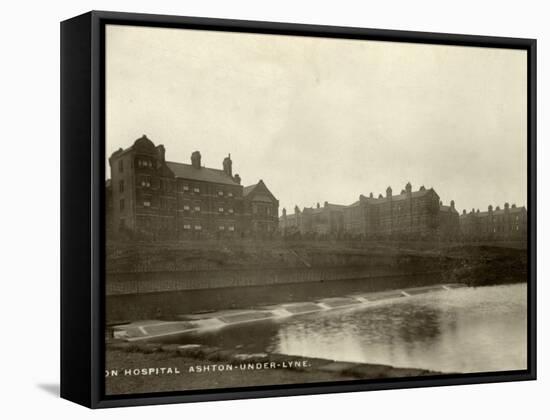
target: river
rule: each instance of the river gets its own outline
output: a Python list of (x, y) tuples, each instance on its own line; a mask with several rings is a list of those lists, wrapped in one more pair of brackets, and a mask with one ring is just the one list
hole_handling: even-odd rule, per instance
[(383, 364), (398, 367), (410, 367), (428, 369), (440, 372), (459, 373), (527, 369), (527, 288), (526, 284), (509, 285), (472, 288), (462, 288), (413, 296), (351, 309), (339, 309), (318, 313), (228, 327), (218, 331), (180, 336), (170, 341), (184, 344), (198, 343), (227, 348), (238, 348), (248, 352), (274, 352), (292, 355), (323, 358), (344, 361)]

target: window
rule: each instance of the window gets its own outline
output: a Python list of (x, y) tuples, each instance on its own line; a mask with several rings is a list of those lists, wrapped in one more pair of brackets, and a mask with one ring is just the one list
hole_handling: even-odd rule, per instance
[(150, 207), (151, 205), (151, 203), (149, 199), (145, 199), (143, 202), (143, 206), (146, 207)]
[(196, 225), (195, 224), (194, 229), (198, 231), (202, 230), (202, 226), (200, 225)]
[(200, 188), (198, 187), (194, 187), (193, 190), (195, 193), (200, 193)]
[(236, 228), (232, 225), (228, 226), (228, 228), (229, 231), (234, 231), (235, 229)]
[(233, 197), (233, 193), (232, 192), (228, 192), (227, 196), (229, 197)]
[(151, 181), (150, 177), (146, 176), (145, 176), (141, 178), (141, 186), (144, 187), (151, 187)]
[(123, 211), (124, 209), (124, 199), (121, 199), (119, 205), (120, 203), (120, 210)]
[(221, 231), (224, 231), (225, 230), (225, 226), (221, 225), (217, 228)]
[(189, 224), (184, 224), (183, 228), (185, 229), (183, 230), (189, 230), (191, 229), (191, 225)]
[(138, 162), (138, 167), (146, 167), (153, 168), (152, 161), (143, 159), (139, 159)]
[(200, 206), (195, 206), (194, 209), (195, 211), (200, 212), (201, 210)]
[(184, 204), (183, 209), (187, 211), (190, 210), (190, 206), (189, 205), (185, 205)]
[(228, 211), (230, 214), (233, 214), (234, 212), (233, 208), (229, 208)]
[(224, 195), (223, 191), (218, 191), (218, 196), (223, 196)]
[(124, 168), (123, 167), (123, 160), (121, 160), (123, 159), (119, 160), (118, 166), (119, 168), (119, 172), (122, 173)]
[(185, 192), (189, 191), (189, 186), (187, 185), (183, 185), (183, 191)]
[(124, 192), (124, 180), (120, 180), (119, 183), (119, 192), (122, 193)]
[(219, 207), (218, 211), (221, 213), (225, 212), (224, 211), (223, 207)]

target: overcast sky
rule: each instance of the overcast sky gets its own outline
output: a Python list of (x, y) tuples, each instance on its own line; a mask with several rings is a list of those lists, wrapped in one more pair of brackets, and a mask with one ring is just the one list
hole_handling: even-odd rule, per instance
[(239, 173), (245, 186), (262, 179), (280, 202), (281, 209), (307, 206), (326, 201), (350, 205), (361, 194), (384, 193), (389, 184), (397, 195), (409, 180), (416, 191), (421, 185), (434, 188), (446, 204), (453, 198), (459, 210), (475, 208), (486, 209), (488, 204), (502, 205), (505, 201), (525, 206), (527, 191), (527, 76), (525, 51), (218, 32), (109, 25), (107, 29), (106, 46), (107, 153), (127, 147), (144, 133), (156, 144), (165, 144), (167, 160), (189, 163), (192, 151), (200, 149), (203, 165), (221, 169), (223, 158), (231, 152), (234, 173)]

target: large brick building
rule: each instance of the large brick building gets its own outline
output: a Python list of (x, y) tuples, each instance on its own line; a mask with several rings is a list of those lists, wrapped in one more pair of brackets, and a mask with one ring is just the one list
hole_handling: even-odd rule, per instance
[[(367, 238), (378, 237), (432, 237), (441, 233), (442, 225), (442, 214), (456, 214), (456, 227), (458, 231), (458, 214), (454, 208), (454, 201), (448, 208), (443, 208), (438, 195), (433, 188), (426, 189), (423, 185), (418, 191), (413, 191), (411, 184), (407, 184), (400, 194), (394, 195), (390, 186), (386, 189), (386, 196), (379, 195), (376, 199), (371, 193), (368, 197), (361, 195), (358, 201), (344, 209), (344, 220), (345, 230), (348, 234)], [(452, 223), (452, 217), (449, 217), (449, 223)], [(448, 229), (446, 223), (444, 228)]]
[(172, 162), (165, 160), (165, 148), (161, 145), (156, 146), (144, 135), (126, 149), (119, 149), (110, 156), (109, 161), (111, 172), (110, 189), (105, 189), (112, 204), (112, 229), (115, 236), (129, 236), (146, 239), (175, 239), (209, 237), (242, 237), (252, 235), (262, 235), (266, 232), (275, 231), (278, 218), (278, 202), (262, 181), (252, 187), (246, 187), (248, 192), (245, 196), (239, 175), (233, 175), (232, 163), (230, 155), (223, 160), (222, 169), (207, 168), (202, 165), (200, 152), (196, 151), (191, 154), (191, 164)]
[(518, 207), (514, 204), (505, 203), (503, 210), (498, 205), (494, 210), (492, 205), (488, 206), (488, 210), (483, 212), (473, 209), (468, 213), (465, 209), (459, 218), (460, 226), (460, 232), (463, 239), (468, 240), (524, 240), (527, 236), (527, 225), (528, 221), (527, 214), (527, 209), (524, 207)]
[(283, 235), (292, 235), (298, 233), (302, 235), (313, 235), (339, 237), (344, 233), (344, 218), (343, 211), (346, 206), (325, 202), (322, 207), (319, 203), (314, 207), (307, 207), (300, 210), (296, 205), (294, 214), (287, 215), (285, 208), (279, 222), (280, 229)]
[(283, 234), (292, 234), (298, 232), (303, 235), (314, 234), (331, 234), (335, 236), (343, 235), (352, 238), (412, 237), (416, 238), (442, 236), (449, 238), (457, 238), (459, 231), (459, 215), (455, 208), (455, 204), (452, 200), (449, 206), (444, 206), (436, 192), (432, 188), (428, 189), (422, 186), (418, 191), (412, 191), (412, 187), (409, 182), (399, 195), (393, 195), (391, 187), (387, 188), (385, 197), (380, 194), (376, 199), (372, 193), (368, 196), (360, 195), (359, 200), (348, 206), (336, 205), (325, 203), (325, 207), (306, 208), (301, 211), (296, 206), (294, 214), (287, 215), (285, 209), (280, 220), (280, 224)]
[(266, 237), (273, 235), (277, 231), (278, 225), (278, 208), (279, 202), (269, 190), (263, 181), (261, 180), (256, 184), (244, 187), (243, 192), (243, 197), (245, 224), (249, 230), (257, 236)]

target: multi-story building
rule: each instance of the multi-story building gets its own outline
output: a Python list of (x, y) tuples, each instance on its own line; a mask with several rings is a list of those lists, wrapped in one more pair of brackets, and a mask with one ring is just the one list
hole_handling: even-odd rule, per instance
[(314, 207), (306, 207), (301, 210), (296, 206), (294, 214), (286, 215), (286, 209), (283, 209), (283, 214), (278, 222), (283, 235), (291, 235), (299, 233), (302, 235), (310, 235), (338, 237), (343, 233), (344, 229), (343, 209), (347, 206), (329, 203), (325, 201), (323, 207), (319, 203)]
[(256, 236), (267, 237), (276, 233), (278, 226), (278, 210), (279, 202), (270, 191), (262, 180), (256, 184), (244, 187), (243, 192), (244, 214), (246, 222), (246, 230), (250, 233)]
[(449, 238), (458, 236), (459, 223), (454, 201), (451, 201), (450, 206), (445, 206), (440, 202), (439, 197), (433, 188), (427, 189), (423, 186), (417, 191), (412, 191), (412, 187), (409, 182), (399, 195), (393, 195), (391, 187), (386, 188), (386, 196), (379, 195), (376, 199), (372, 193), (368, 196), (360, 195), (359, 200), (348, 206), (334, 205), (326, 203), (323, 208), (317, 207), (316, 209), (306, 208), (301, 211), (295, 207), (295, 214), (287, 215), (284, 210), (280, 222), (283, 234), (291, 234), (297, 232), (303, 234), (344, 233), (347, 237), (367, 238), (390, 237), (431, 237), (439, 235), (444, 235)]
[[(201, 165), (201, 153), (196, 151), (191, 154), (191, 164), (172, 162), (165, 160), (165, 148), (161, 145), (156, 146), (144, 135), (126, 149), (120, 149), (113, 153), (109, 159), (111, 174), (111, 190), (113, 230), (115, 234), (152, 239), (170, 239), (208, 237), (244, 236), (253, 231), (249, 215), (245, 213), (245, 201), (240, 176), (232, 173), (232, 163), (230, 155), (223, 160), (222, 169), (207, 168)], [(277, 215), (278, 203), (274, 196), (270, 194), (271, 203), (273, 214)]]
[(470, 240), (508, 240), (525, 239), (527, 236), (527, 226), (528, 222), (527, 211), (526, 207), (518, 207), (514, 204), (505, 203), (503, 210), (498, 205), (494, 210), (492, 205), (488, 205), (488, 210), (483, 212), (473, 209), (468, 213), (465, 209), (459, 218), (460, 228), (460, 233), (463, 239)]
[[(346, 233), (352, 236), (358, 236), (367, 238), (374, 237), (402, 236), (427, 237), (437, 235), (440, 228), (441, 207), (439, 197), (433, 188), (427, 189), (423, 186), (417, 191), (412, 191), (412, 184), (408, 183), (399, 195), (393, 195), (391, 187), (386, 188), (386, 196), (379, 195), (376, 199), (372, 193), (368, 197), (361, 195), (358, 201), (344, 209), (344, 226)], [(454, 212), (454, 201), (450, 206)]]
[(449, 206), (443, 205), (443, 201), (439, 203), (439, 226), (438, 230), (441, 237), (448, 239), (458, 239), (460, 235), (459, 214), (455, 207), (455, 203), (452, 199)]

